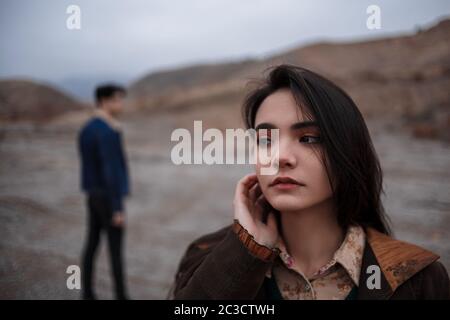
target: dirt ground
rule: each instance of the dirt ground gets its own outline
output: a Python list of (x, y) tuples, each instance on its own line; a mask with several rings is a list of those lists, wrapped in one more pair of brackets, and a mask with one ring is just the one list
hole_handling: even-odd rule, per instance
[[(80, 291), (66, 288), (66, 267), (73, 264), (79, 265), (86, 227), (85, 200), (79, 189), (79, 166), (76, 146), (77, 122), (67, 125), (60, 123), (37, 127), (25, 124), (1, 125), (0, 134), (0, 299), (79, 299)], [(189, 242), (203, 234), (219, 228), (232, 221), (232, 198), (235, 184), (240, 177), (252, 169), (246, 165), (193, 165), (175, 166), (170, 160), (170, 149), (175, 144), (170, 141), (171, 131), (181, 125), (179, 118), (166, 114), (134, 117), (125, 120), (125, 138), (130, 164), (132, 184), (132, 196), (127, 200), (126, 269), (130, 296), (134, 299), (165, 299), (180, 258)], [(392, 220), (396, 237), (428, 248), (440, 254), (445, 265), (450, 271), (450, 147), (440, 141), (415, 140), (392, 124), (369, 122), (369, 127), (384, 170), (386, 195), (384, 201), (386, 209)], [(97, 265), (95, 281), (99, 298), (109, 299), (113, 298), (106, 242), (103, 237)], [(192, 122), (184, 121), (188, 129), (192, 129)]]

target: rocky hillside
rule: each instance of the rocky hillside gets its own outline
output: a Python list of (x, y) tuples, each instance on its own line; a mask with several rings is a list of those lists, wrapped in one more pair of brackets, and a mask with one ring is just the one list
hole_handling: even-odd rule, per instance
[(354, 99), (366, 117), (393, 117), (400, 120), (419, 136), (448, 138), (450, 123), (450, 20), (445, 20), (426, 30), (419, 30), (416, 34), (362, 42), (342, 43), (320, 43), (304, 47), (296, 48), (262, 60), (248, 60), (239, 62), (208, 65), (201, 65), (151, 74), (140, 79), (131, 85), (131, 97), (136, 108), (153, 110), (186, 109), (191, 107), (214, 106), (219, 105), (223, 108), (232, 108), (234, 112), (246, 91), (248, 80), (260, 77), (263, 71), (272, 66), (281, 63), (291, 63), (312, 69), (330, 78), (347, 90)]
[(7, 122), (24, 121), (41, 122), (50, 120), (69, 111), (75, 111), (84, 109), (84, 106), (73, 98), (50, 86), (27, 80), (0, 80), (0, 121)]
[[(129, 87), (131, 108), (140, 116), (141, 112), (177, 112), (176, 117), (188, 121), (195, 119), (211, 120), (210, 125), (221, 128), (240, 125), (239, 110), (243, 98), (251, 84), (250, 80), (259, 78), (269, 67), (282, 63), (289, 63), (309, 68), (328, 77), (344, 88), (353, 98), (366, 117), (375, 118), (389, 118), (394, 121), (396, 127), (404, 125), (418, 137), (437, 138), (450, 141), (450, 20), (444, 20), (426, 30), (418, 30), (415, 34), (368, 41), (345, 43), (320, 43), (292, 49), (267, 58), (214, 64), (200, 65), (152, 73), (132, 83)], [(56, 89), (46, 85), (24, 80), (2, 80), (0, 84), (0, 121), (13, 121), (30, 120), (38, 123), (56, 118), (71, 122), (77, 113), (67, 112), (85, 109), (79, 102)]]

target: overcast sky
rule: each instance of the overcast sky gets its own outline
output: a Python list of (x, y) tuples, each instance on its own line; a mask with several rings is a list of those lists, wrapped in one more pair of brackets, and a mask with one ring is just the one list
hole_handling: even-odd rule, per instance
[[(425, 1), (371, 0), (320, 1), (280, 0), (133, 0), (123, 1), (101, 0), (70, 1), (60, 0), (0, 0), (0, 77), (27, 77), (54, 82), (93, 77), (115, 77), (125, 81), (139, 77), (151, 71), (195, 63), (240, 59), (247, 57), (260, 57), (278, 52), (294, 46), (322, 40), (345, 41), (412, 32), (419, 26), (426, 27), (442, 18), (450, 15), (450, 0)], [(368, 30), (366, 26), (366, 7), (376, 3), (381, 9), (381, 30)], [(72, 4), (78, 5), (81, 10), (81, 30), (69, 30), (66, 26), (67, 15), (66, 8)]]

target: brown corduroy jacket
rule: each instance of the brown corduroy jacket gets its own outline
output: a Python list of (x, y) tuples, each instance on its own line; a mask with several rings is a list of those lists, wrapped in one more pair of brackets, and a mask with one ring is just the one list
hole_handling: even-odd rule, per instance
[[(272, 266), (274, 259), (266, 261), (252, 254), (233, 231), (232, 227), (228, 226), (216, 232), (204, 236), (191, 243), (181, 261), (170, 293), (169, 298), (190, 300), (195, 299), (268, 299), (268, 295), (266, 290), (267, 272)], [(373, 229), (369, 228), (365, 230), (367, 237), (362, 262), (359, 284), (357, 294), (357, 299), (450, 299), (450, 282), (446, 269), (438, 260), (439, 256), (418, 246), (394, 239)], [(379, 267), (380, 273), (380, 287), (369, 289), (368, 283), (373, 273), (373, 265)]]

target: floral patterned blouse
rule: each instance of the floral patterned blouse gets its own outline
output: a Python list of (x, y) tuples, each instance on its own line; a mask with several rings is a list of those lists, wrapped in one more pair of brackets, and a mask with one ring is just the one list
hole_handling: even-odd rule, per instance
[(274, 276), (278, 287), (283, 299), (292, 300), (344, 300), (349, 294), (353, 287), (358, 285), (363, 253), (365, 244), (365, 234), (363, 228), (359, 226), (350, 226), (342, 243), (330, 261), (316, 272), (311, 278), (307, 278), (298, 267), (295, 263), (294, 259), (288, 254), (284, 246), (281, 246), (280, 260), (278, 258), (272, 269), (268, 272), (267, 276), (270, 277)]

